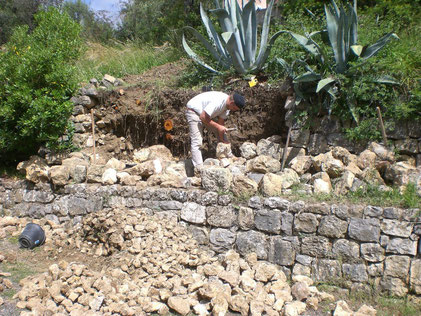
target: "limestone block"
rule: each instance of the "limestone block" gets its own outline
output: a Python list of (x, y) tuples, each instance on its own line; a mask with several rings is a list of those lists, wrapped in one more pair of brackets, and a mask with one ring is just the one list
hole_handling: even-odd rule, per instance
[(251, 159), (252, 159), (257, 156), (257, 146), (253, 143), (248, 142), (244, 142), (240, 147), (240, 149), (241, 157), (242, 157), (248, 160)]
[(311, 233), (317, 232), (316, 231), (319, 223), (318, 222), (316, 215), (315, 215), (311, 213), (300, 213), (295, 215), (294, 224), (294, 230), (298, 232)]
[(404, 255), (410, 255), (415, 256), (417, 252), (417, 242), (409, 239), (395, 238), (388, 240), (386, 251), (388, 253), (390, 253)]
[(344, 237), (347, 231), (348, 225), (347, 221), (340, 220), (340, 219), (335, 216), (324, 216), (320, 222), (320, 225), (318, 229), (318, 233), (321, 235), (328, 237), (336, 238), (340, 238)]
[(233, 183), (232, 181), (231, 191), (237, 196), (253, 196), (257, 191), (258, 187), (257, 183), (248, 177), (244, 175), (237, 175), (233, 176)]
[(210, 206), (206, 208), (207, 221), (209, 225), (216, 227), (222, 227), (227, 228), (231, 227), (236, 220), (236, 215), (232, 206), (218, 207), (212, 206)]
[(115, 169), (109, 168), (104, 171), (104, 172), (101, 179), (101, 183), (107, 185), (111, 185), (117, 183), (117, 172)]
[(321, 236), (309, 236), (311, 237), (306, 237), (302, 238), (302, 245), (301, 250), (303, 254), (308, 255), (314, 257), (322, 258), (327, 256), (331, 251), (332, 247), (332, 245), (328, 238)]
[(339, 239), (334, 242), (332, 247), (332, 251), (333, 255), (337, 258), (343, 258), (348, 260), (350, 259), (354, 259), (359, 258), (360, 254), (359, 244), (353, 241), (348, 240), (344, 239)]
[(348, 264), (346, 263), (342, 265), (343, 275), (346, 278), (354, 282), (367, 282), (368, 280), (368, 276), (366, 266), (363, 264)]
[(297, 172), (298, 175), (302, 175), (308, 171), (312, 165), (312, 160), (310, 156), (297, 156), (290, 161), (288, 165), (289, 167), (290, 168)]
[(221, 191), (225, 192), (229, 190), (231, 186), (232, 180), (232, 174), (228, 169), (216, 167), (212, 167), (202, 170), (202, 186), (208, 191), (214, 191), (216, 192)]
[(238, 216), (239, 227), (243, 230), (249, 230), (253, 228), (254, 226), (254, 213), (253, 209), (246, 207), (240, 207), (239, 211)]
[(420, 295), (421, 293), (421, 259), (413, 259), (411, 265), (410, 278), (410, 282), (411, 288), (416, 294)]
[(211, 244), (212, 249), (213, 249), (218, 252), (222, 252), (231, 249), (236, 239), (236, 238), (235, 234), (230, 231), (226, 229), (220, 228), (216, 228), (218, 229), (212, 229), (210, 233), (209, 239)]
[(256, 149), (257, 155), (262, 155), (269, 156), (279, 161), (281, 159), (282, 155), (282, 148), (280, 143), (277, 143), (268, 139), (262, 139), (258, 141)]
[(384, 275), (386, 276), (403, 279), (403, 280), (407, 279), (411, 262), (410, 258), (406, 256), (390, 256), (386, 258), (385, 262), (385, 266)]
[(270, 253), (269, 260), (274, 263), (284, 266), (290, 266), (294, 264), (295, 260), (296, 253), (293, 246), (291, 242), (284, 240), (279, 237), (273, 237), (272, 240)]
[(348, 229), (348, 233), (350, 237), (354, 239), (359, 241), (370, 242), (379, 242), (380, 234), (380, 223), (378, 219), (360, 219), (352, 218), (349, 225)]
[(363, 170), (369, 167), (374, 168), (375, 166), (376, 157), (377, 157), (375, 153), (367, 149), (368, 150), (364, 150), (362, 153), (361, 152), (357, 158), (357, 166), (362, 170)]
[(281, 212), (278, 210), (269, 210), (264, 209), (257, 211), (254, 218), (255, 222), (255, 225), (258, 230), (270, 233), (279, 234), (281, 229)]
[(380, 289), (383, 291), (388, 292), (389, 295), (392, 295), (396, 296), (401, 297), (405, 296), (408, 292), (408, 288), (406, 286), (405, 282), (398, 278), (388, 277), (384, 277), (380, 282)]
[(248, 172), (267, 173), (275, 173), (279, 171), (281, 166), (279, 159), (278, 160), (271, 157), (272, 156), (259, 155), (257, 157), (247, 161), (246, 167), (246, 171)]
[(321, 259), (313, 263), (313, 273), (312, 277), (313, 279), (325, 281), (334, 280), (341, 278), (342, 274), (342, 270), (340, 265), (338, 261), (337, 260)]
[(199, 224), (204, 224), (206, 221), (206, 207), (193, 202), (186, 202), (181, 209), (180, 218), (190, 223)]
[(384, 260), (385, 258), (385, 250), (380, 244), (376, 243), (364, 243), (362, 244), (361, 245), (361, 255), (366, 261), (373, 262), (380, 262)]
[(266, 236), (262, 233), (257, 232), (253, 231), (249, 231), (245, 232), (239, 232), (237, 235), (236, 246), (240, 254), (245, 255), (255, 251), (259, 259), (266, 260), (268, 256), (268, 247), (266, 239)]
[(401, 221), (396, 220), (384, 219), (381, 225), (381, 231), (384, 233), (388, 235), (400, 237), (404, 237), (408, 238), (412, 233), (413, 228), (413, 224), (409, 222)]

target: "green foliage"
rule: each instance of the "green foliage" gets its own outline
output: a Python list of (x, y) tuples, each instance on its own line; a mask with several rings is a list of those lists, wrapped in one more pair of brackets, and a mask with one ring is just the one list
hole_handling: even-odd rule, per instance
[(81, 0), (77, 0), (75, 1), (66, 1), (62, 7), (62, 11), (65, 12), (82, 26), (82, 33), (84, 37), (92, 41), (99, 41), (105, 43), (115, 37), (112, 22), (109, 18), (104, 11), (99, 11), (95, 12), (85, 3)]
[[(271, 47), (275, 41), (284, 31), (280, 31), (276, 33), (268, 40), (270, 21), (274, 0), (271, 0), (266, 10), (262, 26), (259, 50), (257, 45), (258, 39), (258, 27), (255, 2), (252, 0), (242, 7), (237, 1), (233, 2), (225, 0), (221, 6), (218, 0), (215, 0), (216, 9), (210, 11), (218, 18), (222, 32), (220, 35), (202, 5), (200, 7), (200, 13), (210, 41), (206, 40), (198, 31), (191, 27), (185, 27), (206, 48), (217, 62), (218, 68), (226, 70), (233, 67), (238, 74), (246, 74), (260, 71), (263, 67), (270, 52)], [(185, 50), (192, 59), (207, 69), (214, 72), (220, 72), (204, 62), (191, 48), (183, 35), (182, 43)]]
[(75, 74), (75, 68), (72, 64), (80, 55), (82, 44), (79, 34), (81, 27), (66, 14), (62, 14), (56, 9), (50, 9), (46, 11), (41, 11), (35, 15), (36, 26), (32, 32), (28, 32), (28, 26), (19, 27), (15, 30), (4, 51), (0, 53), (0, 84), (0, 158), (11, 161), (24, 158), (28, 155), (35, 153), (40, 145), (46, 143), (57, 145), (60, 137), (65, 131), (67, 124), (67, 120), (71, 113), (72, 105), (69, 99), (75, 90), (78, 83)]

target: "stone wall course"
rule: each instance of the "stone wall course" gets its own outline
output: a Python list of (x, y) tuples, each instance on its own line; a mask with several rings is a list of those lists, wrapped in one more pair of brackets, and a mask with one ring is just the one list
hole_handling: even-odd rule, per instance
[(85, 215), (106, 208), (124, 207), (130, 209), (142, 209), (172, 217), (187, 226), (199, 243), (218, 253), (222, 253), (234, 248), (243, 256), (255, 251), (258, 259), (278, 264), (287, 275), (307, 275), (318, 281), (345, 279), (350, 288), (364, 287), (366, 283), (377, 284), (381, 290), (400, 297), (410, 291), (421, 296), (421, 261), (419, 257), (421, 226), (418, 209), (334, 204), (297, 201), (292, 202), (284, 198), (253, 196), (248, 201), (238, 200), (231, 195), (197, 189), (187, 189), (144, 187), (142, 183), (135, 186), (117, 184), (104, 186), (97, 183), (70, 184), (56, 189), (45, 183), (32, 184), (25, 181), (8, 182), (1, 180), (0, 185), (0, 211), (4, 214), (24, 217), (45, 218), (57, 223), (69, 222), (73, 224), (80, 223)]

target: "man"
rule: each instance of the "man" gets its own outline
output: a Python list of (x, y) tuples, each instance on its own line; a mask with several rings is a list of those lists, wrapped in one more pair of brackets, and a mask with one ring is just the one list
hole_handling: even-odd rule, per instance
[(203, 124), (216, 135), (219, 141), (223, 141), (225, 143), (229, 143), (224, 136), (227, 130), (224, 123), (230, 111), (237, 111), (242, 110), (245, 106), (245, 101), (244, 97), (237, 93), (235, 93), (228, 95), (222, 92), (214, 91), (210, 91), (199, 94), (187, 102), (187, 107), (186, 116), (189, 127), (191, 142), (192, 161), (195, 168), (203, 164), (202, 154), (200, 150), (203, 140)]

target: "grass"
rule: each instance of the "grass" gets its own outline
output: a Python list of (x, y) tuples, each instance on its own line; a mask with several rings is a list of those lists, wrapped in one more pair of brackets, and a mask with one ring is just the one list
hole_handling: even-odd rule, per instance
[(19, 283), (19, 281), (27, 277), (35, 274), (39, 272), (38, 271), (34, 271), (32, 268), (25, 264), (20, 262), (15, 262), (17, 263), (5, 263), (2, 268), (3, 272), (7, 272), (11, 274), (11, 276), (7, 278), (16, 283)]
[(329, 293), (335, 296), (335, 301), (333, 302), (323, 302), (318, 309), (328, 312), (334, 309), (336, 305), (336, 301), (341, 299), (347, 301), (351, 309), (355, 311), (359, 309), (364, 304), (369, 305), (375, 308), (378, 316), (414, 316), (421, 315), (421, 305), (410, 300), (407, 296), (401, 298), (381, 295), (374, 290), (370, 294), (364, 291), (356, 292), (344, 292), (340, 286), (341, 281), (340, 279), (336, 285), (331, 282), (323, 282), (318, 284), (317, 288), (321, 291)]
[(157, 48), (151, 47), (139, 47), (134, 43), (129, 42), (124, 44), (116, 43), (112, 46), (105, 46), (99, 43), (88, 43), (84, 56), (80, 58), (76, 65), (79, 75), (80, 81), (85, 82), (92, 78), (102, 78), (106, 73), (116, 77), (121, 77), (132, 74), (140, 74), (153, 67), (178, 60), (181, 55), (170, 47), (161, 47)]
[(287, 196), (289, 199), (298, 200), (298, 199), (310, 202), (326, 202), (350, 204), (361, 204), (388, 207), (417, 208), (421, 208), (421, 197), (417, 195), (416, 189), (414, 184), (409, 184), (402, 194), (398, 188), (394, 187), (389, 191), (383, 191), (378, 186), (368, 185), (364, 188), (359, 189), (355, 192), (350, 192), (346, 195), (320, 194), (307, 195), (299, 192), (301, 185), (297, 185), (292, 188), (292, 194)]

